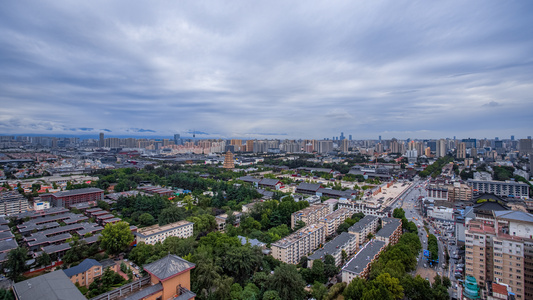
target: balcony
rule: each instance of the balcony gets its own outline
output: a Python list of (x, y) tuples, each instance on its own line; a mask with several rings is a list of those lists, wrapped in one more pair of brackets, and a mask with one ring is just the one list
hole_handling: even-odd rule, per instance
[(183, 287), (179, 286), (177, 289), (178, 293), (179, 294), (172, 299), (174, 300), (186, 300), (193, 299), (196, 295), (196, 294)]

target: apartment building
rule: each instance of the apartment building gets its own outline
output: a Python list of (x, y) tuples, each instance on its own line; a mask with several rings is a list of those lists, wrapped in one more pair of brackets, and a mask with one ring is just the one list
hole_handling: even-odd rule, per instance
[(375, 234), (375, 239), (382, 241), (387, 245), (391, 244), (392, 245), (396, 244), (399, 240), (402, 234), (402, 224), (400, 219), (392, 218), (382, 218), (382, 228)]
[(286, 263), (293, 264), (297, 264), (302, 256), (305, 256), (312, 252), (325, 242), (326, 232), (325, 224), (313, 224), (305, 227), (282, 239), (276, 242), (271, 244), (272, 252), (272, 256), (277, 259)]
[(144, 242), (144, 243), (153, 245), (158, 242), (163, 242), (167, 237), (171, 236), (175, 236), (181, 238), (187, 238), (193, 236), (193, 223), (188, 221), (184, 220), (162, 226), (156, 225), (140, 229), (135, 233), (136, 237), (137, 243)]
[(326, 231), (327, 236), (333, 235), (336, 231), (339, 226), (348, 218), (352, 215), (351, 211), (349, 209), (345, 208), (341, 208), (327, 215), (319, 220), (319, 223), (326, 225)]
[(0, 215), (7, 215), (18, 214), (29, 210), (29, 205), (27, 199), (23, 196), (17, 191), (2, 191), (0, 194)]
[(303, 221), (307, 225), (315, 224), (319, 222), (320, 219), (331, 213), (329, 205), (323, 204), (317, 204), (305, 208), (296, 212), (291, 215), (291, 228), (295, 228), (298, 221)]
[(529, 198), (529, 186), (522, 182), (508, 181), (480, 180), (468, 179), (467, 184), (472, 186), (473, 190), (482, 193), (492, 193), (498, 196), (511, 197), (522, 197)]
[(331, 255), (335, 258), (335, 262), (336, 266), (340, 266), (342, 263), (342, 250), (349, 256), (355, 252), (357, 248), (356, 239), (355, 235), (347, 232), (342, 232), (342, 233), (324, 245), (324, 247), (319, 249), (315, 251), (312, 255), (308, 256), (308, 268), (312, 268), (313, 261), (317, 259), (324, 260), (327, 255)]
[(453, 184), (448, 187), (448, 201), (452, 202), (463, 201), (471, 201), (472, 199), (472, 187), (464, 183), (458, 182), (454, 182)]
[(367, 215), (362, 219), (358, 222), (351, 226), (347, 231), (355, 236), (357, 249), (361, 247), (367, 239), (368, 233), (374, 233), (377, 229), (379, 222), (378, 217), (371, 215)]
[(342, 282), (349, 284), (355, 277), (367, 278), (370, 271), (371, 264), (379, 257), (380, 253), (384, 250), (386, 246), (385, 242), (378, 240), (373, 240), (365, 244), (363, 248), (342, 268)]
[(491, 211), (492, 215), (488, 215), (486, 211), (477, 211), (473, 208), (477, 217), (467, 222), (465, 234), (465, 274), (476, 278), (478, 285), (483, 286), (492, 282), (507, 285), (515, 295), (516, 299), (533, 299), (533, 215), (526, 212), (503, 209)]

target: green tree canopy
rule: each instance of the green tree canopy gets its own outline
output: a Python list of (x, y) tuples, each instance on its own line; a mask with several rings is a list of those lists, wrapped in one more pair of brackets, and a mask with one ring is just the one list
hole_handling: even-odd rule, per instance
[(7, 256), (7, 260), (2, 267), (8, 269), (7, 277), (16, 282), (19, 278), (27, 269), (26, 263), (27, 255), (27, 250), (21, 247), (17, 247), (9, 252)]
[(134, 238), (129, 226), (126, 222), (117, 222), (119, 223), (112, 224), (110, 223), (106, 225), (100, 237), (100, 243), (101, 247), (111, 254), (117, 254), (123, 251), (133, 242)]

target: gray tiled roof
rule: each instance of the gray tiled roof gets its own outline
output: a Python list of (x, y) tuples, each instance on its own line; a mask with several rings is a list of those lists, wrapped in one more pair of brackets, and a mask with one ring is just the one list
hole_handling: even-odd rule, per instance
[(361, 231), (373, 221), (377, 220), (379, 218), (376, 216), (370, 215), (366, 215), (366, 216), (356, 223), (350, 227), (349, 227), (348, 231), (351, 232), (359, 232)]
[(401, 220), (397, 219), (394, 219), (390, 218), (393, 220), (391, 220), (376, 233), (376, 236), (384, 237), (386, 238), (390, 237), (393, 233), (398, 227), (399, 226), (401, 226)]
[(187, 261), (175, 255), (170, 254), (165, 257), (161, 259), (147, 265), (143, 267), (146, 271), (152, 274), (161, 280), (171, 277), (190, 268), (194, 268), (195, 264)]
[(343, 271), (347, 271), (352, 272), (358, 274), (365, 269), (367, 265), (371, 262), (373, 257), (385, 246), (385, 242), (377, 240), (372, 240), (366, 244), (364, 248), (360, 251), (343, 267)]
[(345, 245), (347, 244), (356, 237), (354, 235), (346, 232), (342, 232), (339, 236), (336, 237), (332, 240), (325, 244), (323, 248), (319, 249), (307, 258), (312, 260), (325, 258), (326, 255), (335, 253), (341, 249)]
[(87, 300), (65, 274), (62, 270), (49, 273), (39, 276), (14, 284), (13, 289), (16, 295), (16, 298), (20, 300), (33, 300), (37, 299), (42, 300)]
[(93, 259), (86, 259), (79, 264), (79, 265), (63, 270), (65, 274), (69, 277), (73, 276), (77, 274), (85, 272), (94, 266), (102, 266), (99, 262)]
[(316, 191), (320, 188), (321, 188), (320, 184), (300, 183), (302, 184), (298, 185), (297, 190), (309, 190)]
[(280, 181), (277, 179), (273, 179), (266, 178), (262, 179), (259, 183), (261, 185), (274, 186)]
[(17, 242), (13, 239), (9, 240), (0, 241), (0, 252), (7, 252), (18, 247), (18, 246)]
[(503, 218), (518, 221), (533, 222), (533, 216), (532, 214), (520, 211), (494, 211), (494, 215), (499, 218)]

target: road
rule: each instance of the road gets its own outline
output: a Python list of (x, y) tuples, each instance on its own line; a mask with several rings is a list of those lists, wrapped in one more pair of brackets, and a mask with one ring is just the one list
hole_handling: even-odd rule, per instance
[[(455, 296), (457, 292), (456, 287), (459, 282), (455, 277), (455, 273), (457, 261), (451, 258), (448, 265), (446, 265), (446, 250), (451, 257), (454, 252), (459, 254), (459, 250), (455, 245), (453, 234), (455, 230), (454, 223), (436, 222), (431, 223), (426, 219), (428, 231), (438, 238), (439, 263), (431, 266), (423, 256), (423, 251), (419, 254), (416, 274), (428, 279), (431, 283), (436, 274), (447, 276), (452, 282), (452, 287), (449, 289), (450, 297)], [(424, 226), (424, 219), (421, 214), (419, 197), (425, 197), (427, 192), (425, 191), (426, 181), (415, 181), (412, 187), (404, 196), (402, 200), (397, 206), (401, 205), (405, 212), (405, 216), (409, 221), (413, 221), (419, 228), (419, 236), (424, 250), (427, 250), (427, 244), (428, 240)], [(454, 245), (448, 244), (442, 238), (446, 239)]]

